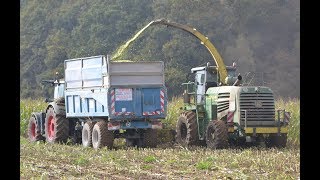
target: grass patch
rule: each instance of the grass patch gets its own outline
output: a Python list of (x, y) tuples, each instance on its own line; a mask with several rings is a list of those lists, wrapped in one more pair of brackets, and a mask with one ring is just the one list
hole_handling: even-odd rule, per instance
[(145, 170), (149, 170), (153, 168), (151, 165), (142, 165), (141, 168)]
[(180, 108), (183, 107), (183, 99), (179, 97), (173, 97), (168, 103), (167, 111), (167, 115), (165, 119), (164, 121), (163, 119), (163, 123), (165, 126), (165, 128), (170, 129), (175, 129), (176, 123), (177, 120), (179, 116), (182, 111)]
[(288, 136), (288, 144), (294, 146), (300, 146), (300, 100), (298, 99), (290, 99), (286, 101), (282, 99), (278, 99), (276, 102), (276, 109), (285, 109), (285, 110), (290, 112), (291, 113), (291, 117), (289, 125)]
[(84, 156), (79, 156), (79, 157), (75, 159), (74, 164), (77, 165), (83, 166), (88, 164), (89, 160)]
[(146, 156), (148, 157), (144, 158), (144, 162), (150, 163), (153, 162), (157, 161), (156, 157), (152, 156)]
[(212, 165), (212, 162), (210, 161), (200, 161), (200, 162), (196, 164), (196, 168), (200, 170), (207, 170), (211, 169)]

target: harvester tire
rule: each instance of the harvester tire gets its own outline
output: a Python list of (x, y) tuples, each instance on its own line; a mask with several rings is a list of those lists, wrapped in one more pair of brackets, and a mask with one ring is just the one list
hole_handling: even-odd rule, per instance
[(45, 123), (45, 127), (46, 141), (49, 143), (55, 143), (59, 142), (63, 143), (67, 142), (67, 140), (69, 136), (69, 121), (64, 115), (56, 114), (53, 107), (49, 107), (47, 110), (46, 114)]
[(108, 127), (106, 122), (102, 120), (102, 121), (97, 122), (94, 126), (92, 132), (92, 145), (94, 149), (98, 149), (103, 147), (106, 146), (110, 149), (113, 147), (114, 136), (113, 132), (108, 130)]
[(144, 134), (144, 145), (145, 147), (154, 148), (157, 146), (157, 130), (155, 129), (147, 129)]
[(35, 142), (41, 140), (45, 139), (44, 138), (41, 134), (40, 132), (40, 128), (37, 126), (39, 126), (34, 116), (31, 116), (30, 120), (29, 118), (28, 129), (28, 138), (30, 142)]
[(198, 145), (199, 141), (198, 134), (198, 125), (196, 119), (196, 114), (192, 111), (186, 111), (182, 113), (181, 113), (178, 119), (178, 121), (176, 127), (176, 142), (178, 143), (184, 147), (195, 145)]
[(206, 139), (207, 147), (213, 149), (219, 149), (226, 148), (228, 145), (228, 131), (227, 126), (224, 121), (220, 120), (213, 120), (208, 123), (206, 133)]
[(82, 145), (85, 147), (92, 147), (92, 133), (94, 125), (94, 123), (90, 121), (89, 121), (85, 123), (82, 130)]
[(273, 148), (271, 147), (282, 148), (286, 147), (287, 139), (287, 134), (280, 134), (280, 135), (279, 137), (276, 133), (275, 135), (270, 135), (266, 140), (266, 147)]

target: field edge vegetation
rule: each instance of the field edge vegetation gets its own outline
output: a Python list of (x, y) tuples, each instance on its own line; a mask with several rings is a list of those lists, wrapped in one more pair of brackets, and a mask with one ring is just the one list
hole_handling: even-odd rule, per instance
[[(288, 145), (296, 147), (300, 146), (300, 99), (287, 99), (289, 100), (277, 99), (275, 105), (277, 109), (285, 109), (291, 113), (291, 120), (289, 125), (288, 138)], [(20, 99), (20, 135), (24, 136), (26, 137), (28, 121), (32, 112), (39, 112), (44, 111), (47, 105), (43, 100), (37, 99)], [(172, 137), (168, 134), (166, 130), (174, 130), (175, 128), (176, 122), (178, 118), (180, 113), (182, 110), (179, 108), (183, 107), (183, 99), (180, 97), (173, 97), (168, 103), (167, 117), (162, 121), (164, 125), (164, 129), (161, 133), (163, 141), (167, 141), (165, 140)]]

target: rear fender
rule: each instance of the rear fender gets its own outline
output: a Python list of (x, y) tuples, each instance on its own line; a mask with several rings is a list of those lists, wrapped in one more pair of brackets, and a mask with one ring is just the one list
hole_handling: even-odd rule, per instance
[(58, 103), (54, 101), (54, 102), (49, 103), (49, 104), (46, 110), (46, 112), (49, 108), (49, 107), (53, 107), (56, 114), (63, 115), (65, 116), (66, 115), (65, 111), (65, 107), (63, 103), (63, 106), (60, 102), (58, 105)]

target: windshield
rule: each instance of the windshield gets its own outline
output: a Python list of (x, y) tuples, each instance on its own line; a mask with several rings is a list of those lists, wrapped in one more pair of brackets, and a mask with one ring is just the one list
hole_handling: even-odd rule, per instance
[(207, 77), (206, 78), (207, 82), (216, 82), (217, 80), (217, 76), (216, 72), (211, 71), (207, 71)]

